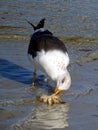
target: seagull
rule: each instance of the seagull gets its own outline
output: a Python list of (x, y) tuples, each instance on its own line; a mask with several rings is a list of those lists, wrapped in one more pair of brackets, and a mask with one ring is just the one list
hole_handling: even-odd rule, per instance
[(71, 78), (67, 68), (69, 64), (69, 58), (67, 50), (64, 43), (58, 38), (53, 35), (53, 33), (48, 30), (44, 28), (45, 18), (43, 18), (36, 26), (32, 24), (32, 23), (28, 21), (29, 24), (33, 27), (34, 31), (34, 32), (31, 37), (28, 49), (28, 55), (31, 57), (34, 69), (33, 76), (33, 81), (32, 86), (34, 89), (35, 85), (35, 81), (37, 74), (37, 70), (41, 70), (45, 75), (45, 76), (49, 78), (54, 82), (56, 83), (55, 89), (54, 90), (52, 94), (48, 96), (49, 95), (45, 95), (40, 97), (40, 101), (50, 104), (56, 103), (60, 102), (60, 98), (57, 98), (60, 96), (56, 96), (62, 91), (64, 91), (68, 90), (71, 85)]

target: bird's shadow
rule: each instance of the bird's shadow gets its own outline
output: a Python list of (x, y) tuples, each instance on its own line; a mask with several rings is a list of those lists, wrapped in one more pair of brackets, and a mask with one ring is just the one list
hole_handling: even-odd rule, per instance
[(32, 71), (31, 71), (27, 69), (12, 62), (4, 59), (0, 59), (0, 72), (1, 76), (6, 78), (12, 80), (26, 84), (30, 84), (31, 83), (31, 79)]
[[(31, 86), (32, 82), (32, 77), (33, 71), (31, 71), (31, 70), (18, 65), (8, 60), (4, 59), (0, 59), (0, 73), (1, 77), (4, 77), (11, 80), (25, 84), (27, 84)], [(50, 84), (48, 84), (42, 81), (44, 81), (44, 75), (38, 75), (35, 81), (38, 86), (40, 86), (40, 88), (48, 89), (49, 85)]]

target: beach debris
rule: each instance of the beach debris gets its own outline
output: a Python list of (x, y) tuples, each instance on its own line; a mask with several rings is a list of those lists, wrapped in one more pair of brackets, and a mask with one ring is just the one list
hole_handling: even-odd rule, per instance
[(49, 105), (58, 104), (62, 103), (61, 98), (59, 96), (55, 95), (49, 95), (51, 96), (46, 95), (42, 95), (38, 97), (38, 99), (40, 102), (47, 103)]

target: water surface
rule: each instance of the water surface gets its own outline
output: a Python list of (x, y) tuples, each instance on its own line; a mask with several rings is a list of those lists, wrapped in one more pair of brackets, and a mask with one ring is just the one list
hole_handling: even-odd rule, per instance
[[(0, 61), (0, 130), (29, 130), (53, 129), (72, 130), (81, 130), (81, 128), (84, 130), (98, 130), (98, 66), (98, 0), (87, 0), (83, 1), (79, 0), (60, 0), (62, 1), (54, 0), (19, 0), (15, 1), (11, 0), (1, 0), (0, 3)], [(36, 81), (38, 88), (37, 90), (31, 90), (30, 88), (32, 81), (33, 66), (28, 59), (27, 54), (27, 50), (29, 42), (29, 36), (33, 31), (29, 24), (27, 23), (26, 19), (27, 19), (35, 24), (45, 16), (46, 20), (45, 28), (49, 28), (54, 34), (64, 41), (67, 47), (70, 58), (70, 62), (69, 71), (71, 75), (72, 80), (72, 84), (70, 89), (66, 92), (61, 95), (62, 100), (66, 103), (52, 106), (48, 106), (45, 104), (39, 102), (35, 97), (41, 93), (49, 93), (49, 84), (44, 82), (44, 75), (39, 72)]]

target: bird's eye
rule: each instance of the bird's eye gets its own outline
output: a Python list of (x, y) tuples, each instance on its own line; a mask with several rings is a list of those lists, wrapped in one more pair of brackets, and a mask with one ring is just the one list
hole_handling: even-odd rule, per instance
[(64, 83), (65, 79), (66, 78), (63, 78), (62, 83)]

